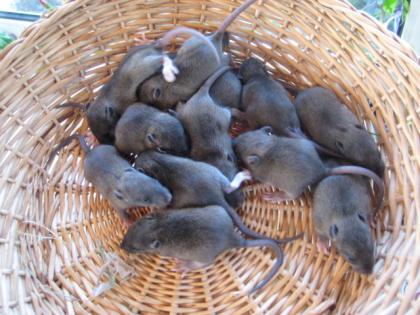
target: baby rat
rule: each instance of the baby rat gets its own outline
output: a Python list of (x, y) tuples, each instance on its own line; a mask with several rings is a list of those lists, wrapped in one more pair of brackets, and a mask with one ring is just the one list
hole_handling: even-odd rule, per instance
[(318, 236), (318, 240), (319, 248), (323, 250), (327, 253), (325, 242), (332, 242), (335, 246), (340, 254), (351, 264), (356, 271), (363, 273), (371, 273), (374, 265), (374, 245), (369, 224), (369, 217), (372, 212), (370, 196), (370, 188), (367, 180), (361, 176), (347, 175), (340, 175), (338, 176), (330, 176), (322, 180), (316, 187), (314, 191), (313, 206), (313, 218), (314, 226)]
[(187, 139), (183, 127), (178, 119), (168, 113), (162, 112), (155, 108), (141, 103), (136, 103), (128, 107), (128, 108), (119, 120), (115, 129), (115, 146), (122, 152), (126, 154), (133, 153), (138, 154), (149, 149), (156, 149), (177, 154), (186, 154), (188, 151)]
[(136, 222), (129, 228), (121, 244), (121, 248), (131, 253), (154, 253), (164, 256), (176, 258), (181, 271), (186, 272), (193, 269), (203, 268), (211, 264), (220, 253), (234, 248), (269, 247), (274, 250), (277, 258), (275, 264), (264, 280), (255, 286), (248, 294), (251, 294), (260, 289), (277, 273), (283, 262), (283, 253), (281, 249), (274, 241), (266, 239), (260, 240), (246, 240), (234, 232), (232, 221), (222, 207), (213, 205), (202, 208), (194, 208), (155, 212), (147, 215)]
[(257, 0), (247, 0), (229, 15), (215, 33), (208, 37), (218, 52), (218, 59), (208, 48), (203, 45), (203, 40), (195, 36), (185, 41), (178, 51), (174, 62), (179, 72), (174, 82), (167, 82), (161, 74), (154, 75), (139, 86), (138, 93), (139, 100), (143, 102), (157, 107), (161, 109), (166, 109), (174, 107), (180, 101), (187, 101), (216, 69), (222, 65), (228, 65), (228, 59), (223, 54), (224, 43), (228, 42), (223, 40), (227, 28), (238, 15)]
[(178, 105), (177, 108), (177, 115), (189, 135), (191, 142), (191, 157), (192, 159), (206, 162), (216, 167), (225, 175), (230, 179), (237, 173), (236, 158), (233, 152), (229, 130), (231, 118), (230, 110), (217, 105), (209, 94), (209, 89), (218, 77), (230, 68), (225, 66), (217, 70), (190, 99), (187, 103)]
[[(103, 86), (94, 102), (85, 107), (88, 123), (93, 133), (100, 143), (113, 144), (115, 136), (114, 130), (118, 120), (128, 106), (137, 101), (136, 89), (145, 80), (150, 77), (161, 69), (163, 64), (163, 72), (170, 77), (170, 72), (174, 70), (169, 57), (162, 50), (176, 35), (187, 33), (205, 40), (203, 46), (207, 49), (210, 44), (210, 51), (215, 54), (213, 44), (209, 42), (208, 38), (197, 31), (185, 28), (180, 28), (168, 32), (163, 38), (152, 44), (137, 46), (130, 49), (109, 81)], [(84, 106), (67, 103), (57, 107), (74, 107), (79, 108)]]
[(130, 224), (129, 216), (126, 211), (127, 208), (135, 207), (152, 206), (162, 208), (167, 206), (172, 201), (172, 196), (169, 191), (156, 180), (136, 170), (124, 159), (119, 155), (115, 147), (108, 145), (99, 145), (91, 150), (82, 136), (77, 133), (65, 139), (55, 148), (51, 154), (50, 159), (62, 148), (70, 143), (73, 139), (78, 139), (82, 148), (85, 153), (84, 162), (84, 176), (101, 194), (107, 198), (114, 207), (118, 209), (119, 213), (125, 224)]
[[(241, 107), (245, 111), (244, 113), (237, 110), (232, 110), (233, 115), (248, 122), (249, 126), (254, 129), (266, 126), (271, 126), (275, 134), (295, 138), (306, 138), (301, 129), (297, 113), (288, 93), (284, 87), (270, 76), (262, 62), (254, 58), (249, 58), (240, 67), (239, 74), (244, 82)], [(333, 151), (314, 143), (316, 150), (329, 155), (340, 157), (340, 155)]]
[(295, 100), (295, 104), (298, 115), (304, 128), (307, 132), (315, 141), (324, 146), (339, 153), (347, 159), (358, 165), (363, 166), (373, 171), (381, 177), (383, 177), (385, 167), (379, 151), (374, 141), (370, 135), (363, 127), (352, 112), (343, 104), (338, 99), (333, 92), (323, 88), (315, 87), (299, 92)]
[(214, 99), (215, 103), (221, 106), (225, 106), (231, 108), (239, 108), (240, 104), (242, 89), (242, 84), (237, 75), (232, 71), (225, 71), (214, 83), (210, 89), (210, 96)]
[(280, 137), (273, 135), (271, 127), (263, 127), (261, 129), (244, 133), (234, 139), (234, 149), (239, 159), (244, 162), (247, 168), (251, 173), (253, 178), (264, 183), (270, 184), (280, 189), (280, 192), (266, 194), (267, 199), (274, 196), (273, 200), (277, 201), (292, 200), (300, 196), (307, 187), (317, 183), (322, 179), (328, 176), (333, 175), (353, 174), (365, 176), (372, 179), (377, 189), (377, 195), (376, 210), (380, 208), (382, 204), (384, 191), (384, 185), (382, 180), (373, 172), (367, 169), (356, 166), (342, 166), (331, 168), (326, 167), (322, 162), (313, 145), (310, 141), (303, 139), (296, 139)]
[[(228, 197), (231, 197), (237, 187), (234, 180), (232, 185), (226, 177), (216, 168), (206, 163), (195, 161), (185, 158), (150, 151), (142, 153), (138, 156), (135, 162), (135, 167), (150, 176), (156, 179), (171, 191), (172, 195), (172, 200), (170, 206), (174, 208), (195, 207), (210, 205), (220, 205), (228, 212), (235, 224), (243, 233), (251, 237), (258, 238), (268, 238), (252, 231), (244, 225), (240, 217), (227, 201)], [(279, 242), (287, 242), (293, 239), (279, 240)], [(236, 207), (240, 205), (235, 202), (232, 206)], [(241, 177), (241, 173), (237, 176)], [(243, 201), (241, 199), (235, 201)]]
[(286, 136), (303, 136), (303, 133), (301, 132), (299, 120), (295, 109), (287, 92), (283, 86), (269, 75), (263, 63), (255, 58), (248, 58), (241, 66), (239, 70), (239, 75), (244, 83), (242, 95), (242, 108), (245, 112), (244, 116), (252, 130), (258, 128), (265, 126), (271, 126), (275, 134)]

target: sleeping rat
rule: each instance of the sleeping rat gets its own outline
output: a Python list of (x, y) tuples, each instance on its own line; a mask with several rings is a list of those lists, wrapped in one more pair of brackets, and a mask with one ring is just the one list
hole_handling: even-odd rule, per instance
[(162, 38), (154, 43), (131, 48), (125, 56), (121, 63), (109, 81), (103, 86), (94, 102), (88, 105), (84, 106), (80, 104), (66, 103), (57, 107), (74, 107), (78, 108), (85, 107), (88, 123), (93, 133), (100, 143), (112, 144), (114, 141), (114, 129), (120, 116), (121, 116), (128, 106), (136, 102), (137, 98), (136, 91), (138, 86), (144, 81), (156, 73), (161, 69), (163, 64), (163, 72), (169, 75), (172, 65), (169, 57), (162, 50), (170, 41), (173, 38), (180, 34), (191, 34), (203, 41), (203, 49), (211, 48), (209, 51), (214, 55), (218, 56), (212, 44), (207, 37), (203, 35), (199, 32), (188, 28), (179, 28), (166, 33)]
[(367, 169), (356, 166), (343, 166), (331, 168), (326, 167), (322, 162), (313, 145), (310, 141), (303, 139), (296, 139), (280, 137), (273, 135), (271, 127), (264, 127), (257, 130), (244, 133), (234, 139), (234, 149), (239, 159), (244, 163), (251, 173), (253, 178), (264, 183), (270, 184), (280, 189), (280, 192), (271, 193), (265, 194), (267, 199), (273, 198), (274, 201), (292, 200), (300, 196), (307, 187), (317, 183), (322, 179), (331, 175), (354, 174), (366, 176), (372, 179), (377, 189), (377, 195), (376, 210), (380, 208), (382, 204), (384, 191), (384, 185), (382, 180), (373, 172)]
[(172, 196), (169, 191), (156, 180), (136, 170), (124, 159), (119, 155), (115, 147), (108, 145), (99, 145), (92, 149), (89, 148), (83, 136), (75, 134), (63, 140), (52, 152), (50, 156), (50, 161), (60, 149), (69, 144), (72, 140), (77, 139), (80, 143), (81, 147), (85, 153), (84, 162), (84, 176), (101, 194), (107, 198), (114, 207), (118, 209), (119, 213), (125, 224), (130, 224), (129, 216), (126, 211), (127, 208), (135, 207), (152, 206), (160, 208), (166, 207), (172, 201)]
[(372, 213), (372, 209), (370, 195), (370, 187), (368, 181), (364, 178), (360, 176), (350, 175), (327, 176), (316, 187), (314, 191), (313, 206), (313, 220), (315, 229), (317, 233), (319, 248), (327, 252), (325, 244), (330, 240), (334, 244), (338, 251), (353, 267), (357, 271), (363, 273), (371, 273), (374, 265), (374, 244), (372, 238), (372, 234), (369, 225), (369, 218)]
[(179, 74), (174, 82), (167, 82), (161, 74), (158, 74), (145, 81), (139, 86), (138, 93), (139, 100), (143, 102), (157, 107), (161, 109), (166, 109), (174, 107), (180, 101), (187, 101), (216, 69), (222, 65), (227, 65), (229, 61), (223, 53), (224, 44), (228, 41), (223, 39), (227, 28), (238, 15), (257, 0), (247, 0), (237, 8), (228, 16), (215, 33), (208, 37), (218, 52), (219, 58), (216, 58), (213, 52), (203, 45), (203, 39), (194, 36), (184, 42), (177, 53), (174, 63), (179, 70)]
[[(295, 138), (306, 138), (301, 129), (300, 124), (296, 110), (285, 88), (277, 81), (270, 76), (262, 62), (254, 58), (249, 58), (240, 66), (239, 75), (244, 83), (241, 101), (241, 107), (244, 112), (233, 109), (231, 111), (234, 116), (247, 122), (252, 129), (260, 128), (264, 126), (268, 126), (272, 127), (275, 134)], [(318, 152), (341, 158), (339, 154), (314, 142), (313, 144)]]
[(127, 108), (127, 109), (119, 120), (115, 129), (115, 145), (118, 150), (126, 154), (132, 153), (137, 154), (147, 150), (154, 149), (162, 150), (166, 152), (171, 152), (178, 155), (186, 154), (188, 150), (187, 138), (182, 125), (178, 119), (168, 113), (162, 112), (155, 108), (141, 103), (135, 103)]
[(230, 110), (216, 105), (214, 101), (209, 94), (209, 89), (217, 78), (230, 68), (225, 66), (217, 70), (190, 99), (187, 103), (178, 105), (177, 108), (177, 116), (182, 123), (190, 138), (191, 142), (191, 157), (192, 159), (206, 162), (216, 167), (225, 175), (230, 179), (237, 173), (236, 158), (233, 152), (231, 139), (228, 133), (230, 125), (231, 117)]
[(121, 244), (121, 248), (131, 253), (154, 253), (164, 256), (176, 258), (182, 272), (205, 267), (211, 264), (221, 252), (235, 248), (269, 247), (276, 253), (276, 262), (264, 280), (255, 286), (248, 294), (251, 294), (260, 289), (277, 273), (283, 262), (283, 253), (281, 249), (274, 241), (266, 239), (254, 240), (246, 240), (234, 232), (232, 221), (222, 207), (213, 205), (202, 208), (193, 208), (154, 212), (145, 216), (132, 225), (127, 232)]
[(338, 99), (333, 92), (323, 88), (315, 87), (299, 92), (295, 100), (295, 104), (298, 115), (304, 128), (307, 132), (315, 141), (324, 146), (339, 153), (347, 159), (358, 165), (365, 167), (373, 171), (381, 177), (383, 177), (385, 167), (379, 151), (373, 139), (370, 135), (363, 127), (352, 112), (343, 104)]
[[(151, 151), (142, 153), (138, 156), (135, 162), (135, 167), (150, 176), (156, 179), (171, 191), (172, 195), (172, 200), (170, 207), (176, 208), (204, 206), (209, 205), (221, 205), (228, 213), (234, 222), (243, 233), (254, 238), (268, 238), (252, 231), (243, 224), (241, 219), (232, 206), (236, 207), (241, 204), (229, 204), (226, 199), (231, 196), (239, 186), (235, 185), (236, 180), (231, 182), (216, 168), (206, 163), (195, 161), (186, 158)], [(289, 241), (293, 239), (285, 239), (284, 242)], [(241, 177), (241, 173), (237, 176)]]

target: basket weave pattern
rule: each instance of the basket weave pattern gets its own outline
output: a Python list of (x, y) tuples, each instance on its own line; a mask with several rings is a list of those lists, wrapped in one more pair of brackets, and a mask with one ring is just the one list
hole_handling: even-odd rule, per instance
[[(209, 268), (192, 272), (183, 278), (173, 270), (174, 262), (162, 256), (129, 256), (118, 247), (124, 231), (116, 212), (83, 177), (82, 152), (77, 145), (68, 146), (45, 171), (45, 165), (52, 147), (68, 134), (87, 131), (86, 121), (80, 113), (53, 107), (66, 101), (89, 102), (110, 77), (129, 48), (134, 45), (135, 32), (144, 32), (149, 39), (155, 39), (176, 25), (190, 26), (202, 31), (213, 31), (241, 1), (235, 0), (200, 1), (196, 0), (116, 0), (81, 0), (68, 3), (25, 31), (21, 38), (1, 53), (0, 72), (0, 313), (11, 314), (40, 313), (44, 314), (131, 313), (154, 314), (311, 314), (328, 313), (334, 305), (334, 313), (359, 314), (420, 314), (420, 308), (420, 213), (420, 100), (418, 59), (410, 48), (367, 16), (340, 0), (260, 0), (243, 13), (230, 27), (231, 35), (230, 51), (237, 63), (251, 55), (262, 56), (273, 75), (301, 87), (317, 85), (331, 88), (375, 136), (387, 165), (385, 205), (377, 222), (375, 232), (378, 256), (374, 275), (368, 277), (355, 273), (347, 263), (333, 251), (328, 257), (316, 250), (311, 219), (311, 197), (309, 193), (296, 201), (279, 204), (264, 203), (258, 195), (274, 188), (256, 184), (245, 187), (247, 201), (239, 211), (246, 225), (258, 232), (274, 237), (290, 236), (305, 231), (304, 238), (285, 246), (285, 262), (279, 274), (262, 290), (250, 297), (242, 295), (267, 273), (274, 259), (267, 249), (238, 249), (223, 254)], [(127, 280), (116, 277), (116, 287), (95, 298), (92, 297), (103, 262), (100, 252), (101, 247), (108, 253), (115, 252), (136, 270), (135, 276)], [(139, 216), (150, 209), (139, 209), (135, 211)]]

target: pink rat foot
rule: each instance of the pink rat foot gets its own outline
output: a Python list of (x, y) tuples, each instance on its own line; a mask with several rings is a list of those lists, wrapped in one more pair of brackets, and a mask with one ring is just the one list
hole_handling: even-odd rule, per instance
[(175, 266), (174, 271), (177, 271), (181, 273), (181, 278), (182, 280), (189, 271), (202, 268), (208, 265), (208, 264), (201, 263), (196, 261), (186, 260), (175, 258)]
[(329, 250), (330, 246), (331, 246), (329, 242), (327, 244), (325, 240), (324, 240), (319, 237), (318, 238), (316, 244), (318, 250), (326, 255), (330, 254), (329, 253)]
[(290, 195), (283, 191), (277, 191), (273, 192), (270, 192), (262, 193), (262, 196), (261, 194), (263, 200), (266, 201), (274, 203), (281, 202), (294, 199)]

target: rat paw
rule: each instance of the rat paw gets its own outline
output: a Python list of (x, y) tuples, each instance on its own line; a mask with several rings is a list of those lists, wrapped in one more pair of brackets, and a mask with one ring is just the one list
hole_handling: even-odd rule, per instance
[(327, 255), (329, 254), (330, 243), (326, 244), (326, 242), (320, 239), (318, 239), (316, 245), (318, 250), (324, 254)]
[(179, 72), (178, 68), (177, 68), (173, 62), (167, 55), (163, 56), (163, 65), (162, 74), (166, 82), (173, 82), (176, 80), (176, 76)]

